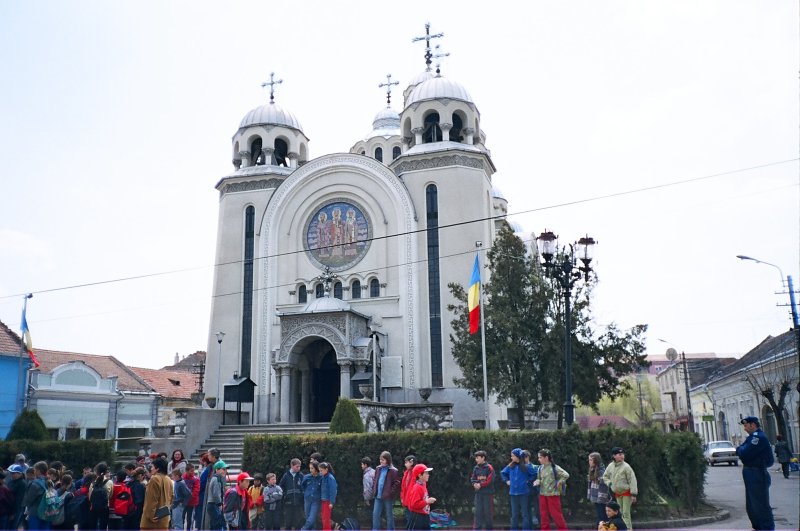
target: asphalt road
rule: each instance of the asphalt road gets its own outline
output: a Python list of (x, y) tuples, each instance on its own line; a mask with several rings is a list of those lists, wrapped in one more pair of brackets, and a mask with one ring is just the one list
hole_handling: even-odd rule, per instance
[[(707, 503), (728, 510), (732, 516), (728, 519), (699, 527), (695, 529), (715, 529), (748, 530), (752, 528), (745, 509), (745, 495), (740, 466), (717, 465), (708, 469), (705, 489)], [(775, 471), (777, 464), (770, 469), (772, 480), (770, 492), (770, 500), (775, 520), (776, 529), (785, 530), (800, 530), (800, 473), (792, 472), (789, 479), (785, 479), (780, 471)]]

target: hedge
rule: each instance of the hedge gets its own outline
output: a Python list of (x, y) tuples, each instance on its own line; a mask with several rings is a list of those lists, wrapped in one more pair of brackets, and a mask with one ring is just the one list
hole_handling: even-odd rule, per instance
[(542, 447), (552, 449), (554, 461), (570, 473), (566, 497), (562, 502), (567, 516), (589, 520), (594, 510), (586, 498), (588, 453), (599, 451), (607, 463), (611, 461), (610, 448), (621, 445), (626, 451), (626, 459), (636, 472), (639, 488), (636, 512), (645, 512), (653, 516), (667, 516), (671, 509), (665, 498), (675, 499), (679, 505), (671, 510), (694, 510), (698, 499), (702, 499), (706, 467), (700, 443), (695, 434), (687, 433), (664, 434), (654, 430), (618, 430), (611, 428), (582, 432), (575, 425), (571, 429), (556, 431), (508, 431), (456, 430), (420, 432), (390, 432), (332, 435), (246, 436), (244, 446), (243, 469), (251, 472), (275, 472), (280, 480), (291, 458), (301, 458), (305, 466), (311, 453), (319, 452), (332, 464), (339, 486), (339, 499), (334, 509), (334, 521), (357, 514), (356, 507), (362, 505), (360, 458), (368, 456), (377, 464), (380, 451), (387, 450), (393, 455), (394, 464), (402, 473), (404, 456), (412, 454), (433, 469), (428, 487), (430, 494), (440, 500), (434, 508), (445, 508), (456, 516), (462, 526), (472, 512), (473, 492), (468, 479), (474, 464), (472, 453), (480, 449), (485, 451), (497, 474), (495, 509), (500, 518), (506, 518), (509, 510), (507, 489), (500, 479), (500, 471), (509, 461), (510, 450), (516, 447), (530, 450), (533, 455), (532, 462), (537, 465), (535, 452)]
[(41, 441), (21, 440), (14, 440), (12, 441), (0, 441), (0, 465), (7, 467), (14, 463), (14, 459), (17, 454), (24, 454), (30, 464), (40, 461), (45, 461), (49, 463), (53, 461), (60, 461), (76, 473), (80, 473), (85, 466), (93, 466), (99, 462), (104, 461), (112, 466), (115, 460), (115, 454), (112, 441), (102, 440)]

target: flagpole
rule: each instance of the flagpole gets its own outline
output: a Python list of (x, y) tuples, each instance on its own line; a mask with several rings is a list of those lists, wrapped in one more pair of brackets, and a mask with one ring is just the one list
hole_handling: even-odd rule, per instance
[[(21, 320), (20, 333), (20, 348), (18, 360), (17, 388), (15, 414), (15, 418), (20, 414), (23, 408), (25, 394), (23, 388), (25, 385), (27, 379), (23, 374), (23, 357), (26, 353), (25, 334)], [(30, 293), (23, 296), (23, 322), (25, 319), (28, 299), (34, 296)]]
[[(479, 285), (480, 314), (481, 326), (481, 340), (482, 356), (483, 378), (483, 392), (485, 429), (490, 430), (491, 428), (490, 422), (488, 388), (487, 363), (485, 336), (485, 320), (484, 318), (485, 308), (483, 292), (482, 267), (480, 256), (480, 251), (478, 251), (479, 275), (480, 280)], [(482, 242), (476, 241), (476, 247), (482, 247)]]

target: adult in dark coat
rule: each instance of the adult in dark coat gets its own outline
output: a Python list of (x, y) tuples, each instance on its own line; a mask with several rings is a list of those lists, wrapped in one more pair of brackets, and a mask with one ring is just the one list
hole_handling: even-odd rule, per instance
[(752, 416), (747, 416), (740, 421), (748, 435), (748, 436), (736, 451), (743, 465), (742, 473), (745, 486), (746, 498), (746, 510), (754, 530), (774, 530), (775, 526), (772, 510), (769, 500), (769, 491), (771, 480), (768, 470), (774, 463), (770, 442), (760, 427), (759, 418)]

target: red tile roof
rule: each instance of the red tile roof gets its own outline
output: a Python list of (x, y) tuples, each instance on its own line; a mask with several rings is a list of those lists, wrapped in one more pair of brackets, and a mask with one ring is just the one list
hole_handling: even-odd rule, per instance
[(81, 361), (96, 371), (104, 377), (116, 376), (118, 389), (122, 391), (137, 392), (152, 392), (152, 388), (125, 365), (114, 357), (107, 355), (95, 355), (39, 349), (33, 348), (40, 363), (39, 370), (43, 373), (49, 373), (62, 365), (75, 361)]
[(180, 360), (179, 362), (173, 365), (163, 367), (162, 369), (177, 371), (191, 372), (193, 369), (193, 365), (198, 364), (205, 364), (206, 352), (204, 351), (197, 351)]
[(20, 351), (21, 345), (20, 337), (6, 325), (0, 321), (0, 353), (17, 355)]
[(165, 398), (190, 400), (192, 393), (196, 391), (196, 376), (185, 371), (131, 367), (130, 369), (134, 372), (160, 395)]
[(611, 425), (615, 426), (618, 428), (631, 428), (636, 426), (627, 419), (618, 415), (595, 415), (593, 416), (585, 416), (577, 417), (576, 420), (582, 430), (586, 430), (597, 429), (604, 426)]

